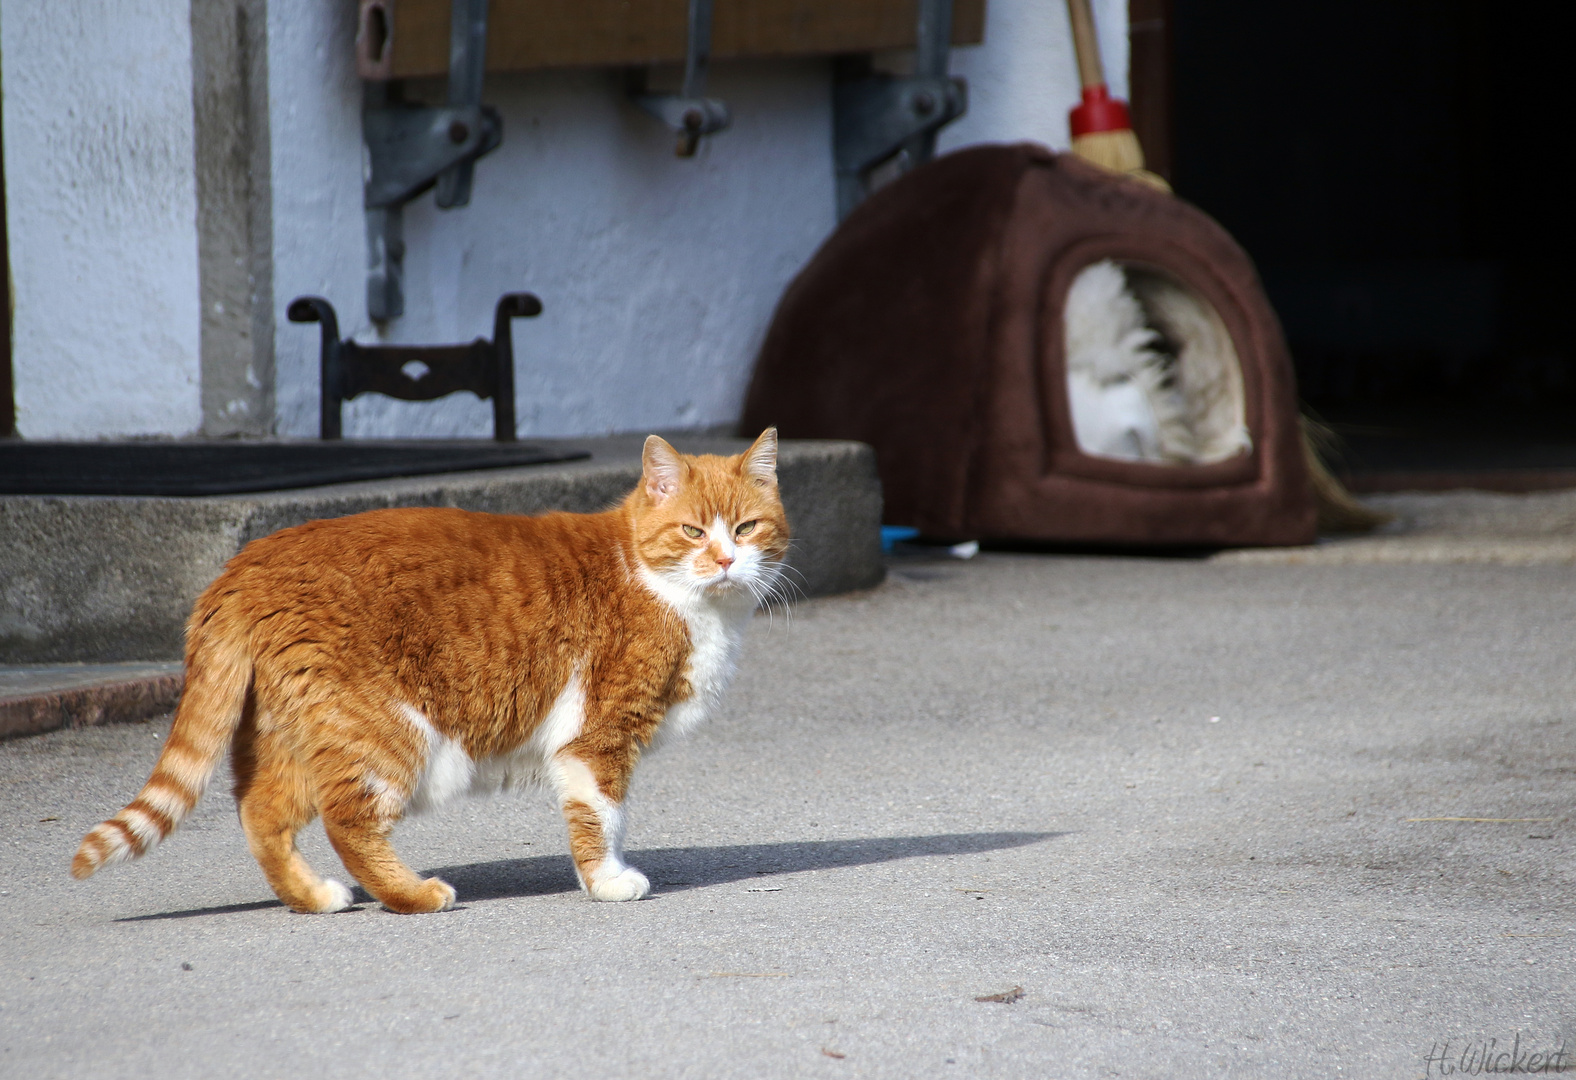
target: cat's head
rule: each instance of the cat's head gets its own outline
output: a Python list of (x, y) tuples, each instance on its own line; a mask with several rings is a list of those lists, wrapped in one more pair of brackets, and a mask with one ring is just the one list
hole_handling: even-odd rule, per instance
[(689, 593), (750, 595), (762, 603), (776, 593), (789, 543), (788, 525), (778, 491), (776, 473), (777, 437), (775, 428), (765, 430), (746, 452), (732, 457), (681, 454), (659, 436), (649, 436), (644, 446), (642, 482), (626, 503), (633, 521), (636, 553), (646, 567), (664, 583)]

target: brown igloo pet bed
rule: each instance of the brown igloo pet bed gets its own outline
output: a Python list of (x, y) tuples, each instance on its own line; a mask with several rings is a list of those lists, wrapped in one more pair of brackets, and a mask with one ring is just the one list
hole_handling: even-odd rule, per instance
[(786, 290), (765, 341), (743, 413), (745, 431), (776, 424), (785, 438), (855, 438), (875, 446), (886, 499), (885, 520), (939, 537), (1161, 545), (1259, 545), (1311, 543), (1315, 535), (1315, 507), (1304, 462), (1292, 371), (1280, 330), (1248, 257), (1219, 224), (1179, 199), (1038, 146), (977, 147), (946, 156), (881, 189), (849, 217)]

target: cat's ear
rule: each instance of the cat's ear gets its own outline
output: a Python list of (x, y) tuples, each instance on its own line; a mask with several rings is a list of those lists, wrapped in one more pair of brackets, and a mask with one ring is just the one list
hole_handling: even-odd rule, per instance
[(777, 431), (774, 426), (765, 430), (742, 456), (742, 473), (753, 480), (774, 486), (777, 481), (776, 469), (778, 444)]
[(678, 452), (668, 443), (657, 435), (650, 435), (645, 442), (642, 455), (643, 471), (642, 481), (644, 489), (654, 504), (660, 505), (678, 492), (686, 468)]

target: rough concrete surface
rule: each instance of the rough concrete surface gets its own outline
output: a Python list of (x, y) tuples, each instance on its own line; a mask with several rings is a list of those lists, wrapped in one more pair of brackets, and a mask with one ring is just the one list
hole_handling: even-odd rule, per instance
[(1393, 515), (1393, 521), (1368, 535), (1323, 538), (1317, 546), (1230, 551), (1215, 556), (1219, 561), (1262, 564), (1451, 563), (1490, 563), (1504, 565), (1576, 565), (1576, 490), (1513, 494), (1468, 490), (1446, 492), (1407, 492), (1363, 497), (1363, 503)]
[[(1576, 569), (1545, 566), (1279, 566), (988, 553), (971, 562), (901, 562), (880, 589), (800, 604), (791, 621), (756, 619), (726, 715), (644, 763), (636, 778), (628, 846), (656, 892), (639, 904), (596, 905), (576, 890), (558, 817), (538, 798), (471, 799), (401, 825), (395, 839), (411, 864), (456, 885), (462, 905), (445, 914), (399, 917), (366, 903), (338, 916), (295, 916), (272, 901), (218, 782), (184, 828), (149, 858), (73, 883), (66, 864), (82, 832), (127, 801), (149, 770), (166, 722), (56, 732), (0, 746), (0, 1075), (30, 1077), (533, 1076), (772, 1077), (1420, 1077), (1482, 1044), (1541, 1053), (1576, 1044), (1576, 886), (1571, 817), (1576, 794)], [(323, 872), (342, 874), (315, 825), (302, 847)]]
[(93, 688), (99, 685), (156, 679), (181, 674), (181, 663), (130, 662), (103, 664), (0, 665), (0, 700), (24, 697), (34, 694)]
[[(183, 625), (197, 596), (246, 542), (305, 521), (398, 506), (450, 506), (495, 513), (528, 514), (557, 510), (588, 512), (604, 509), (631, 491), (639, 478), (642, 435), (568, 441), (593, 452), (591, 459), (567, 463), (363, 482), (258, 494), (186, 498), (63, 496), (0, 496), (0, 664), (180, 659)], [(796, 540), (790, 558), (800, 590), (812, 596), (872, 586), (883, 574), (879, 545), (881, 499), (873, 452), (861, 443), (791, 439), (780, 444), (779, 481)], [(737, 453), (749, 445), (745, 439), (674, 435), (674, 444), (688, 452)]]
[(59, 664), (24, 666), (0, 666), (0, 740), (50, 731), (65, 727), (78, 727), (109, 723), (144, 721), (170, 711), (178, 701), (184, 677), (181, 663), (121, 663), (117, 664)]

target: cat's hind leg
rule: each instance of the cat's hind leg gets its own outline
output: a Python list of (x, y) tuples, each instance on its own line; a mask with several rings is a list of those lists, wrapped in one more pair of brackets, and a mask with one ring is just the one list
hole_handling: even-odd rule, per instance
[(333, 756), (342, 759), (332, 765), (325, 762), (326, 782), (320, 787), (318, 803), (329, 840), (348, 871), (388, 910), (405, 914), (441, 911), (453, 906), (456, 894), (453, 888), (438, 878), (421, 879), (399, 858), (390, 841), (393, 826), (404, 811), (406, 799), (400, 796), (396, 787), (365, 768), (365, 763), (376, 756), (374, 747), (341, 746)]
[(306, 774), (277, 737), (258, 735), (249, 717), (237, 734), (233, 752), (239, 815), (250, 849), (274, 892), (287, 906), (302, 913), (325, 913), (343, 910), (353, 902), (351, 891), (339, 881), (321, 879), (301, 855), (294, 842), (297, 832), (316, 817), (315, 801)]
[(586, 762), (571, 754), (561, 753), (552, 758), (550, 775), (568, 828), (569, 844), (577, 875), (582, 886), (593, 899), (604, 901), (625, 901), (642, 899), (651, 893), (649, 881), (639, 870), (627, 865), (622, 858), (624, 815), (621, 799), (610, 797), (609, 788), (621, 796), (627, 779), (627, 770), (614, 777), (605, 776), (600, 780)]
[(456, 892), (450, 885), (438, 878), (421, 879), (399, 857), (388, 840), (394, 821), (369, 814), (333, 814), (325, 807), (324, 822), (331, 843), (346, 867), (364, 887), (389, 910), (404, 914), (442, 911), (454, 906)]
[(324, 706), (313, 726), (316, 800), (329, 840), (348, 871), (386, 908), (397, 913), (422, 913), (446, 910), (455, 904), (455, 889), (438, 878), (421, 879), (399, 858), (390, 841), (391, 832), (435, 764), (429, 738), (430, 724), (423, 731), (365, 699), (344, 696)]
[(406, 800), (392, 783), (376, 779), (378, 774), (363, 767), (375, 755), (373, 747), (343, 746), (334, 756), (340, 758), (336, 767), (327, 764), (318, 800), (328, 838), (348, 871), (387, 909), (402, 914), (436, 912), (453, 907), (456, 890), (438, 878), (422, 879), (399, 858), (390, 841), (393, 826), (404, 811)]

